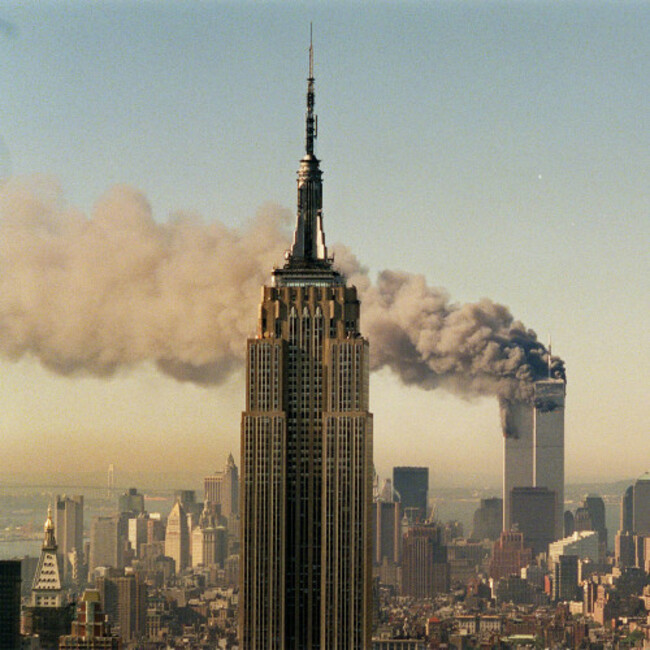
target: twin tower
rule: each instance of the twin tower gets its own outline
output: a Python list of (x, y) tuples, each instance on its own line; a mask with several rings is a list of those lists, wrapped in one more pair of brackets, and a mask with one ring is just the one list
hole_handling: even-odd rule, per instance
[(271, 286), (263, 286), (256, 338), (248, 340), (246, 376), (246, 411), (242, 414), (240, 499), (242, 523), (240, 562), (240, 641), (244, 650), (332, 650), (368, 648), (371, 636), (371, 589), (372, 417), (369, 411), (369, 370), (368, 343), (359, 333), (360, 306), (355, 288), (347, 286), (345, 278), (334, 269), (326, 247), (322, 219), (322, 173), (314, 153), (317, 125), (314, 106), (313, 50), (310, 45), (305, 154), (299, 167), (297, 219), (293, 243), (283, 267), (272, 270)]

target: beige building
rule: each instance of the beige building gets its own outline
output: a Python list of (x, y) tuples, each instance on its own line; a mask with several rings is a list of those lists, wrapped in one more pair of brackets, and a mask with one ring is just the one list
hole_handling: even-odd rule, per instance
[(221, 514), (230, 520), (234, 515), (238, 515), (239, 511), (239, 473), (232, 454), (229, 454), (224, 470), (220, 472), (216, 472), (212, 475), (204, 478), (204, 490), (205, 502), (211, 505), (219, 505)]
[(283, 268), (273, 270), (271, 286), (263, 286), (257, 337), (247, 342), (246, 410), (242, 417), (240, 640), (243, 650), (274, 648), (309, 650), (370, 647), (371, 595), (372, 417), (368, 411), (369, 345), (359, 332), (360, 307), (355, 287), (348, 286), (344, 277), (334, 270), (327, 252), (322, 225), (322, 182), (319, 162), (315, 155), (314, 79), (310, 72), (307, 99), (306, 150), (298, 174), (298, 212), (294, 241)]
[(176, 573), (180, 573), (190, 565), (190, 534), (187, 515), (179, 500), (177, 500), (172, 509), (168, 517), (165, 538), (165, 555), (172, 558), (175, 562)]

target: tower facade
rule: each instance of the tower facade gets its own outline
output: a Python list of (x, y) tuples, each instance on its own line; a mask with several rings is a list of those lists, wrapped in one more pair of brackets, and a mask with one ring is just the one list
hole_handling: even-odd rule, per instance
[(227, 518), (230, 519), (239, 513), (239, 473), (232, 454), (229, 454), (226, 465), (223, 471), (218, 472), (204, 479), (204, 488), (205, 502), (211, 504), (218, 504), (221, 510), (221, 514)]
[(650, 471), (643, 475), (635, 482), (633, 490), (633, 502), (632, 507), (633, 519), (632, 526), (634, 531), (637, 535), (650, 536)]
[(179, 499), (177, 499), (168, 517), (165, 538), (165, 555), (174, 559), (176, 573), (180, 574), (182, 571), (190, 565), (190, 532), (188, 526), (187, 515)]
[(512, 525), (512, 489), (523, 487), (540, 487), (553, 491), (555, 495), (554, 530), (555, 539), (561, 539), (564, 531), (564, 428), (565, 381), (558, 379), (546, 379), (535, 382), (533, 403), (517, 403), (511, 406), (510, 415), (510, 425), (511, 433), (504, 438), (503, 499), (503, 529), (509, 531)]
[(20, 637), (21, 590), (21, 560), (0, 560), (0, 648), (20, 648)]
[(256, 338), (247, 341), (246, 411), (242, 414), (240, 508), (241, 520), (240, 641), (244, 650), (280, 649), (327, 650), (366, 648), (370, 645), (371, 599), (372, 417), (368, 410), (368, 343), (359, 333), (360, 307), (356, 291), (333, 267), (328, 256), (322, 224), (322, 174), (314, 150), (315, 134), (313, 52), (310, 46), (306, 125), (306, 150), (298, 172), (298, 198), (297, 221), (292, 248), (287, 253), (284, 267), (273, 270), (271, 285), (263, 287)]
[(44, 529), (44, 541), (32, 585), (31, 603), (32, 607), (51, 607), (56, 608), (63, 606), (64, 593), (62, 587), (60, 566), (55, 535), (55, 528), (52, 516), (52, 510), (50, 506)]
[[(78, 562), (82, 557), (83, 551), (83, 514), (84, 502), (82, 494), (70, 497), (57, 495), (55, 502), (55, 526), (57, 533), (58, 553), (61, 558), (63, 569), (63, 577), (66, 582), (72, 581), (76, 572), (78, 575), (78, 567), (74, 566), (71, 558), (76, 557)], [(76, 551), (76, 555), (72, 552)]]
[(393, 484), (400, 497), (402, 512), (404, 514), (409, 510), (410, 519), (416, 520), (421, 522), (425, 520), (427, 516), (427, 505), (429, 482), (429, 467), (393, 467)]

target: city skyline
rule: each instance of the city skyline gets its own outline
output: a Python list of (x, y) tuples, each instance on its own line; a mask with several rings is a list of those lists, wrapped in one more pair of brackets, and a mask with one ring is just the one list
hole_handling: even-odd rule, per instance
[[(44, 174), (58, 179), (62, 195), (41, 183), (39, 190), (85, 212), (116, 182), (127, 182), (145, 193), (158, 223), (181, 209), (240, 229), (269, 200), (282, 215), (292, 212), (294, 159), (300, 151), (300, 103), (305, 31), (313, 18), (318, 52), (319, 104), (324, 138), (317, 154), (325, 163), (327, 189), (324, 207), (329, 242), (345, 241), (373, 277), (385, 267), (424, 274), (429, 285), (446, 287), (455, 303), (475, 302), (485, 297), (505, 305), (543, 340), (550, 331), (556, 351), (567, 361), (566, 480), (635, 478), (647, 470), (647, 459), (639, 456), (648, 415), (642, 380), (647, 340), (643, 243), (649, 199), (642, 173), (649, 161), (641, 91), (650, 79), (641, 64), (649, 10), (626, 3), (618, 12), (604, 4), (588, 11), (570, 3), (562, 7), (522, 2), (512, 16), (497, 3), (383, 8), (374, 13), (356, 5), (343, 5), (356, 31), (325, 9), (212, 5), (181, 9), (170, 4), (156, 10), (129, 3), (91, 7), (82, 3), (67, 8), (8, 3), (2, 18), (15, 28), (1, 37), (0, 53), (15, 74), (0, 74), (3, 174)], [(129, 461), (168, 440), (160, 454), (163, 474), (196, 467), (197, 478), (214, 470), (237, 444), (244, 381), (241, 367), (210, 389), (174, 381), (138, 364), (110, 378), (64, 377), (43, 370), (28, 356), (17, 362), (2, 361), (1, 425), (13, 470), (28, 467), (40, 473), (39, 458), (68, 445), (85, 459), (83, 466), (104, 476), (108, 463), (138, 471)], [(424, 464), (431, 468), (431, 488), (444, 484), (499, 484), (502, 443), (496, 398), (464, 400), (441, 390), (424, 391), (404, 386), (386, 369), (373, 374), (370, 410), (375, 413), (375, 462), (382, 477), (397, 465)], [(390, 29), (395, 19), (408, 35), (408, 51)], [(265, 33), (265, 18), (276, 21), (277, 35)], [(19, 76), (33, 81), (28, 91), (11, 81)], [(178, 69), (161, 65), (162, 57), (178, 62)], [(99, 444), (107, 455), (90, 462)], [(405, 410), (415, 415), (406, 423), (401, 415)], [(254, 333), (254, 311), (248, 333)]]

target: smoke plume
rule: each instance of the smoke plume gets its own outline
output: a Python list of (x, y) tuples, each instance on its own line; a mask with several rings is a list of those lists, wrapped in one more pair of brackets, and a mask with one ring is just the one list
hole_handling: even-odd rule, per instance
[[(270, 271), (289, 244), (288, 227), (291, 217), (288, 211), (267, 205), (244, 229), (234, 229), (217, 222), (206, 223), (191, 215), (178, 215), (165, 223), (156, 222), (145, 196), (129, 187), (114, 187), (97, 204), (89, 217), (65, 206), (55, 185), (41, 181), (7, 182), (0, 191), (0, 355), (13, 360), (30, 354), (52, 371), (69, 376), (78, 372), (107, 377), (123, 368), (149, 361), (176, 379), (204, 384), (217, 384), (242, 366), (246, 339), (254, 330), (261, 285), (269, 281)], [(529, 399), (532, 381), (547, 374), (548, 352), (532, 331), (513, 318), (508, 308), (486, 299), (463, 305), (453, 304), (443, 290), (428, 286), (423, 276), (387, 270), (380, 273), (375, 283), (346, 247), (336, 248), (336, 264), (359, 289), (362, 306), (362, 330), (371, 342), (371, 368), (377, 370), (387, 366), (405, 383), (428, 389), (442, 387), (465, 396), (495, 395), (504, 400)], [(553, 375), (564, 377), (563, 362), (553, 358)]]

